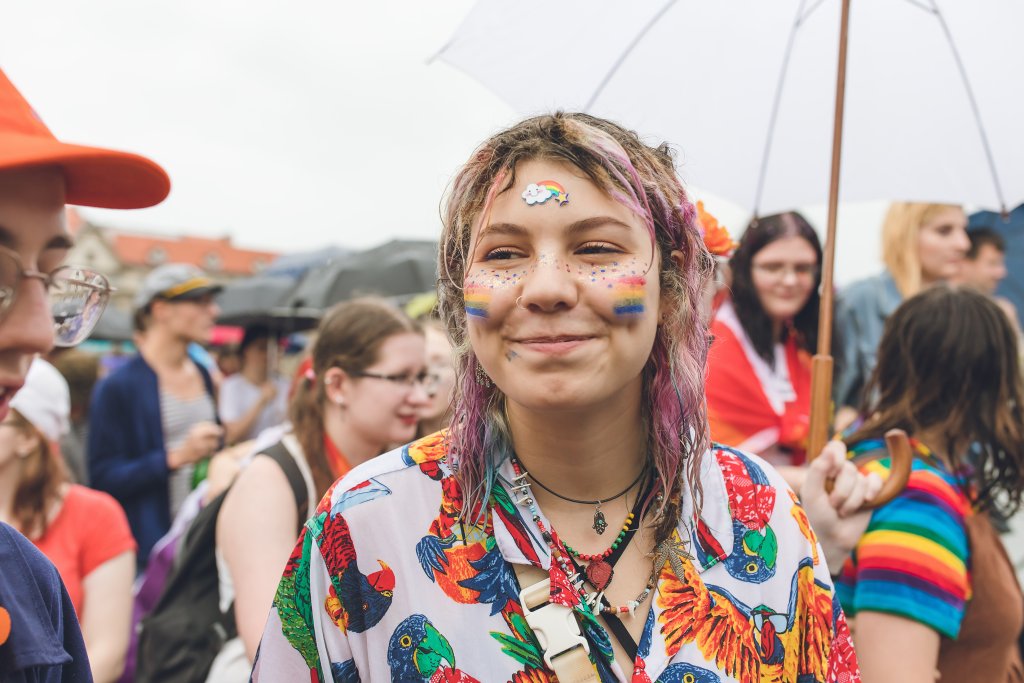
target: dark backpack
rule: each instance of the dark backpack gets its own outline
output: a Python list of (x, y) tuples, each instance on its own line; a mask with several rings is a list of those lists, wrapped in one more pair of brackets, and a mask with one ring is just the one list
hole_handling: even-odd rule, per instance
[[(227, 489), (205, 506), (194, 519), (182, 540), (177, 559), (154, 610), (141, 621), (135, 683), (202, 683), (206, 678), (214, 660), (226, 642), (237, 636), (233, 603), (225, 614), (220, 611), (219, 583), (215, 552), (217, 518), (227, 493)], [(308, 494), (305, 480), (295, 460), (283, 443), (279, 442), (262, 453), (274, 460), (285, 473), (294, 495), (301, 525), (307, 516)]]

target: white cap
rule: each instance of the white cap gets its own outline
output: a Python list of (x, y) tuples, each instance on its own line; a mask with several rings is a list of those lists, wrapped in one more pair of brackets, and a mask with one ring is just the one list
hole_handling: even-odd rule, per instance
[(56, 442), (70, 430), (70, 393), (67, 381), (56, 368), (38, 357), (32, 363), (23, 386), (11, 400), (10, 407), (16, 410), (50, 442)]

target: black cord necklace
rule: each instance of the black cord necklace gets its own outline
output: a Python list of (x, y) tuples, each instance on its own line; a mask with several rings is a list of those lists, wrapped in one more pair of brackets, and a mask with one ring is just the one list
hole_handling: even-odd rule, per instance
[(623, 496), (635, 487), (641, 480), (647, 471), (647, 463), (645, 463), (641, 471), (633, 482), (619, 493), (613, 496), (607, 498), (595, 500), (580, 500), (568, 497), (560, 494), (546, 486), (532, 474), (526, 472), (532, 480), (544, 490), (560, 499), (576, 504), (587, 505), (595, 505), (594, 518), (592, 527), (598, 535), (602, 535), (608, 527), (605, 516), (601, 509), (603, 503), (615, 500)]

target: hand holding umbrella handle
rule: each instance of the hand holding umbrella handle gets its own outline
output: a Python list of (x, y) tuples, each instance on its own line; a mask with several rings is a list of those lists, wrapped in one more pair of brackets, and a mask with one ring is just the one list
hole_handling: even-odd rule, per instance
[[(910, 475), (912, 467), (913, 454), (906, 431), (899, 429), (890, 429), (885, 435), (887, 450), (891, 460), (889, 476), (885, 480), (881, 489), (871, 501), (864, 504), (861, 509), (866, 510), (878, 508), (888, 503), (902, 492), (906, 485)], [(826, 491), (831, 493), (834, 481), (828, 480), (825, 484)]]

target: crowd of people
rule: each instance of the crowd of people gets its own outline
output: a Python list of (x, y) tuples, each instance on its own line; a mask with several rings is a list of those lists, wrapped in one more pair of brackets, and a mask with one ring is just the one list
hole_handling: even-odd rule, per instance
[[(62, 265), (71, 242), (64, 225), (64, 204), (134, 209), (160, 202), (170, 189), (167, 176), (153, 161), (125, 153), (68, 145), (54, 138), (0, 71), (0, 248), (17, 258), (0, 291), (0, 681), (141, 681), (578, 681), (1020, 681), (1024, 598), (997, 529), (1018, 510), (1024, 490), (1024, 392), (1017, 312), (994, 292), (1005, 274), (1005, 244), (993, 229), (967, 230), (967, 215), (958, 205), (896, 202), (881, 225), (884, 272), (839, 290), (834, 322), (834, 438), (821, 453), (808, 452), (812, 357), (817, 347), (823, 250), (815, 229), (796, 211), (755, 218), (735, 243), (680, 184), (669, 147), (653, 147), (616, 123), (583, 114), (560, 113), (525, 119), (485, 140), (458, 172), (447, 196), (440, 239), (437, 293), (424, 307), (365, 297), (327, 309), (294, 373), (281, 374), (280, 341), (270, 323), (248, 327), (235, 355), (208, 353), (221, 283), (192, 265), (167, 263), (148, 274), (133, 300), (137, 354), (106, 374), (94, 356), (66, 348), (85, 337), (110, 293), (102, 274)], [(914, 457), (907, 486), (893, 500), (869, 509), (893, 463), (883, 438), (893, 427), (908, 432)]]

